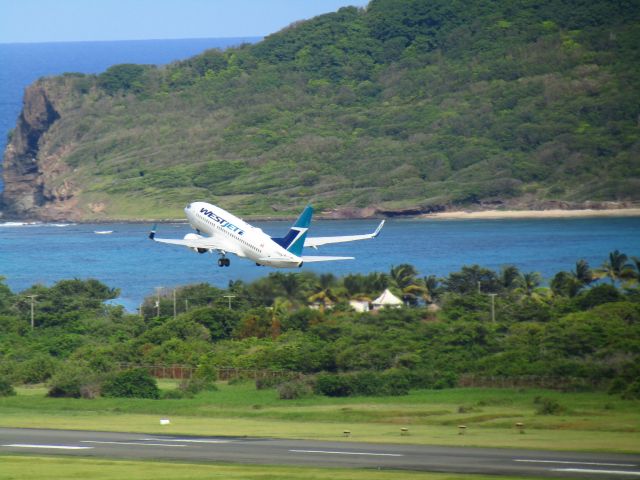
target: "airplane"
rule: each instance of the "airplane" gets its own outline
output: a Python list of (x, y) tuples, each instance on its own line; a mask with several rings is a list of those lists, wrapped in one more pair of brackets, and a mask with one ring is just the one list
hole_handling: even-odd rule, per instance
[(184, 210), (190, 225), (198, 233), (188, 233), (181, 239), (165, 239), (156, 237), (156, 224), (148, 235), (151, 240), (161, 243), (184, 246), (195, 252), (202, 254), (210, 252), (219, 254), (218, 266), (227, 267), (231, 264), (227, 254), (231, 254), (254, 261), (256, 265), (280, 268), (292, 268), (301, 267), (305, 263), (346, 260), (351, 260), (355, 257), (329, 256), (308, 256), (302, 254), (303, 247), (317, 248), (322, 245), (370, 239), (378, 236), (385, 222), (383, 219), (374, 232), (369, 234), (325, 237), (306, 237), (313, 213), (312, 205), (307, 206), (285, 236), (280, 238), (271, 237), (258, 228), (251, 225), (221, 208), (205, 202), (192, 202)]

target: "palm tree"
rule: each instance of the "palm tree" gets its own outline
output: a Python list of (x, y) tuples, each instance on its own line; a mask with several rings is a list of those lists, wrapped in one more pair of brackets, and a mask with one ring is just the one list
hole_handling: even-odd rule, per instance
[(407, 264), (402, 264), (397, 266), (392, 267), (390, 273), (390, 277), (392, 285), (402, 292), (403, 300), (411, 304), (416, 304), (418, 297), (422, 297), (427, 291), (426, 287), (417, 277), (418, 273), (414, 266)]
[(635, 256), (631, 258), (633, 264), (631, 265), (629, 279), (630, 283), (632, 283), (636, 285), (640, 285), (640, 258)]
[(519, 270), (516, 266), (512, 265), (503, 266), (500, 273), (500, 281), (505, 289), (509, 290), (513, 290), (520, 286), (521, 275)]
[(536, 289), (541, 285), (542, 279), (538, 272), (528, 272), (520, 274), (519, 281), (520, 286), (519, 290), (527, 296), (532, 296)]
[(423, 294), (423, 300), (427, 303), (434, 303), (440, 295), (439, 286), (440, 288), (439, 279), (434, 275), (430, 275), (422, 278), (422, 283), (425, 287), (425, 291)]
[(586, 286), (594, 281), (594, 274), (586, 260), (581, 259), (576, 262), (576, 269), (572, 273), (574, 277), (581, 285)]
[(323, 309), (329, 305), (335, 303), (338, 299), (338, 295), (335, 289), (337, 285), (336, 277), (333, 274), (329, 273), (327, 274), (321, 274), (318, 278), (316, 283), (313, 288), (314, 293), (308, 297), (308, 301), (312, 303), (320, 303)]
[(617, 282), (628, 279), (633, 278), (633, 267), (627, 263), (628, 259), (627, 255), (620, 252), (617, 249), (610, 253), (608, 261), (605, 261), (600, 269), (596, 270), (596, 276), (599, 278), (608, 277), (613, 285)]
[(277, 338), (281, 333), (282, 326), (281, 325), (281, 319), (291, 311), (292, 307), (292, 303), (287, 299), (279, 297), (280, 298), (276, 298), (271, 308), (270, 306), (271, 334), (272, 338)]

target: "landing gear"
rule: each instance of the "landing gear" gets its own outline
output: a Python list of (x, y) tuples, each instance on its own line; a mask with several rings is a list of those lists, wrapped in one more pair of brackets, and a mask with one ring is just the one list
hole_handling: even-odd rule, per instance
[(229, 267), (230, 265), (230, 259), (225, 257), (223, 257), (218, 259), (218, 266), (221, 267)]

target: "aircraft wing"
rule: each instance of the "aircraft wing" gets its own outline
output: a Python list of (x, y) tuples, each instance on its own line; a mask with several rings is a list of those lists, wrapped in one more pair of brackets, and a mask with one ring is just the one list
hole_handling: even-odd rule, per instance
[(302, 260), (306, 263), (310, 263), (328, 261), (351, 260), (355, 259), (353, 258), (355, 257), (349, 257), (327, 256), (301, 256)]
[[(304, 247), (309, 247), (316, 248), (323, 245), (335, 243), (349, 242), (374, 238), (378, 236), (386, 220), (382, 220), (381, 222), (373, 233), (361, 235), (338, 236), (328, 237), (309, 237), (305, 239)], [(335, 257), (341, 259), (350, 258), (348, 257)], [(328, 256), (323, 258), (329, 258)]]
[(204, 237), (189, 239), (167, 239), (155, 237), (155, 228), (149, 236), (149, 238), (155, 242), (182, 246), (193, 249), (199, 249), (221, 251), (227, 253), (232, 253), (238, 255), (243, 256), (242, 252), (235, 246), (226, 242), (222, 242), (212, 237)]

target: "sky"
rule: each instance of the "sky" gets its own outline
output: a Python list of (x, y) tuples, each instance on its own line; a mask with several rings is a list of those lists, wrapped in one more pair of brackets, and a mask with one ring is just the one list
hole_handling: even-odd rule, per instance
[(306, 19), (350, 5), (362, 7), (367, 5), (368, 0), (0, 0), (0, 43), (18, 43), (49, 42), (200, 38), (264, 36), (277, 31), (298, 20)]

